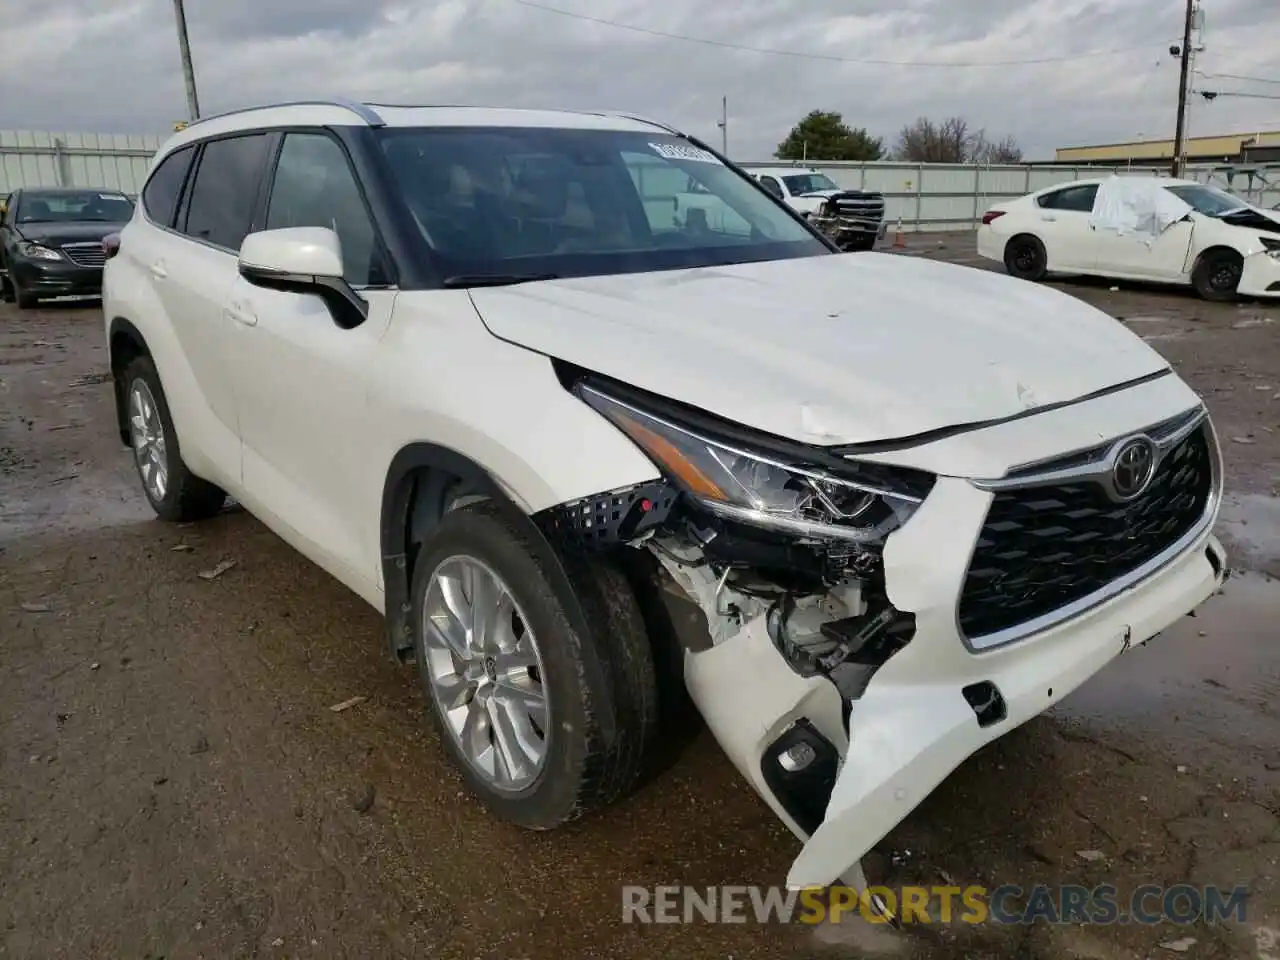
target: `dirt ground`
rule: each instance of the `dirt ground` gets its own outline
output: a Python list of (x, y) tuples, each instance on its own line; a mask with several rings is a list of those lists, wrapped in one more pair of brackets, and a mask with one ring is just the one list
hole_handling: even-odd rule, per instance
[[(702, 731), (664, 774), (606, 814), (552, 834), (530, 834), (494, 822), (464, 792), (426, 721), (414, 673), (389, 662), (377, 614), (238, 510), (200, 526), (170, 527), (151, 518), (115, 429), (97, 304), (56, 304), (28, 313), (0, 304), (0, 956), (18, 958), (300, 957), (567, 958), (997, 957), (1030, 960), (1127, 957), (1274, 958), (1280, 951), (1280, 654), (1274, 627), (1280, 604), (1280, 416), (1280, 306), (1209, 305), (1177, 292), (1078, 282), (1056, 285), (1120, 317), (1176, 363), (1180, 373), (1206, 396), (1224, 441), (1230, 495), (1221, 527), (1240, 572), (1197, 616), (1124, 658), (1053, 711), (1005, 737), (967, 762), (869, 858), (872, 878), (895, 884), (1143, 884), (1248, 885), (1251, 894), (1244, 925), (915, 927), (898, 934), (854, 923), (831, 927), (704, 923), (644, 926), (620, 922), (623, 885), (780, 884), (798, 847)], [(971, 237), (914, 236), (905, 252), (976, 264)], [(214, 580), (199, 577), (225, 560), (236, 564)], [(366, 700), (336, 714), (328, 707), (358, 695)]]

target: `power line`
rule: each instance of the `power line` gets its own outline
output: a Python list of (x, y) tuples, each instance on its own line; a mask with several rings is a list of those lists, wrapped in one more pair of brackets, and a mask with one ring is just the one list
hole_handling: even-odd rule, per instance
[(777, 56), (864, 65), (951, 68), (979, 68), (1062, 63), (1129, 53), (1150, 48), (1151, 42), (1132, 47), (1091, 52), (1066, 56), (1013, 60), (974, 62), (909, 61), (838, 56), (818, 53), (761, 47), (669, 32), (592, 16), (562, 9), (531, 0), (512, 0), (517, 4), (560, 16), (650, 36), (745, 52)]
[(1201, 73), (1200, 75), (1207, 79), (1226, 79), (1238, 81), (1280, 85), (1280, 79), (1255, 77), (1229, 74), (1217, 74)]
[(1211, 100), (1223, 97), (1231, 97), (1252, 99), (1275, 100), (1280, 100), (1280, 94), (1264, 94), (1243, 92), (1227, 91), (1197, 91), (1198, 94), (1207, 100)]

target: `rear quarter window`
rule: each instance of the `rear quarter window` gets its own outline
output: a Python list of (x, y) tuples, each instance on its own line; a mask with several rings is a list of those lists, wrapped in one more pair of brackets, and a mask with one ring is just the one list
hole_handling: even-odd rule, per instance
[(183, 186), (194, 155), (194, 146), (187, 146), (171, 153), (157, 166), (142, 191), (142, 203), (147, 216), (156, 224), (167, 227), (172, 226)]

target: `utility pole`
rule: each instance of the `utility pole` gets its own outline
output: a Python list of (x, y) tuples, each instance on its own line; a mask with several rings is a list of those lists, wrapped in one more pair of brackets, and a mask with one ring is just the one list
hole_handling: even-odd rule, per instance
[(1186, 7), (1183, 41), (1180, 52), (1180, 63), (1178, 109), (1171, 173), (1173, 177), (1181, 176), (1183, 168), (1186, 115), (1189, 82), (1191, 74), (1192, 44), (1192, 34), (1196, 0), (1187, 0)]
[(184, 0), (173, 0), (178, 36), (182, 67), (184, 76), (189, 122), (195, 122), (200, 118), (195, 76), (190, 51), (184, 7)]
[(727, 113), (727, 95), (722, 98), (722, 116), (717, 125), (721, 130), (722, 150), (722, 155), (727, 156), (728, 152), (727, 145), (728, 116)]

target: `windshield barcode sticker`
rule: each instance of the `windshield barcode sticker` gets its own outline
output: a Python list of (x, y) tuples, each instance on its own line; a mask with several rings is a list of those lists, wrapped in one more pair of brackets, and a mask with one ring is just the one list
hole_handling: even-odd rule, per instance
[(100, 199), (107, 200), (114, 200), (125, 201), (128, 199), (123, 194), (113, 193), (100, 193), (99, 195)]
[(658, 143), (649, 142), (649, 146), (658, 154), (667, 159), (719, 164), (719, 160), (710, 152), (689, 144)]

